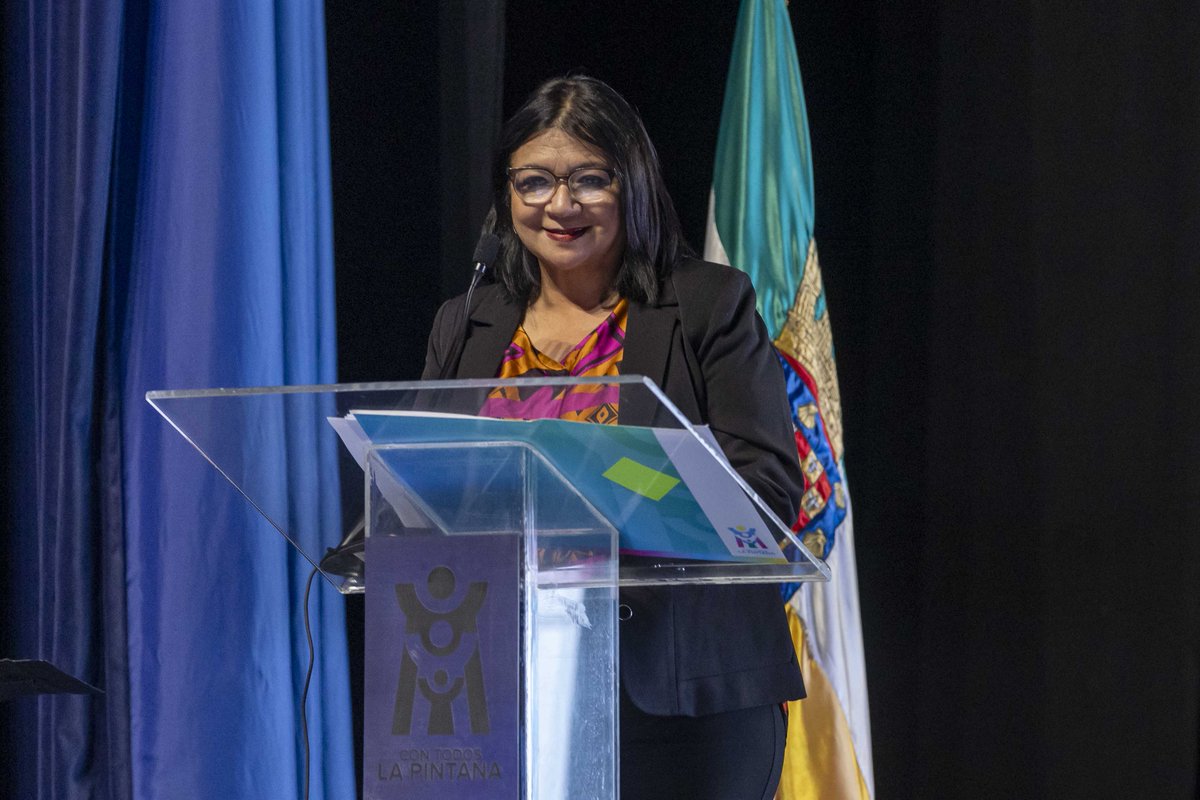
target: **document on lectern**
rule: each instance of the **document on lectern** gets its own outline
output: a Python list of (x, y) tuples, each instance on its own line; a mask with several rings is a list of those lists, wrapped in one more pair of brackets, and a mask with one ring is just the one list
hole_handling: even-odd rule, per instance
[[(405, 444), (518, 442), (532, 446), (611, 522), (619, 532), (621, 554), (727, 562), (733, 560), (761, 563), (787, 563), (769, 527), (742, 489), (695, 436), (687, 430), (596, 424), (554, 419), (522, 420), (422, 412), (357, 410), (328, 420), (361, 467), (365, 465), (368, 450), (375, 445)], [(719, 454), (720, 450), (707, 428), (696, 428)]]

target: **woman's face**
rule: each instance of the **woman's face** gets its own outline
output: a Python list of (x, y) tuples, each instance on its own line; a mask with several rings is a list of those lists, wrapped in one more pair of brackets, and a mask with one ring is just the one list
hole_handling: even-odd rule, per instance
[[(597, 199), (582, 204), (572, 197), (565, 182), (558, 182), (549, 201), (528, 205), (509, 183), (509, 189), (513, 226), (522, 243), (533, 254), (544, 271), (569, 280), (569, 273), (589, 273), (614, 278), (621, 260), (625, 241), (620, 209), (619, 179)], [(603, 153), (558, 129), (550, 129), (531, 138), (513, 152), (509, 167), (540, 167), (564, 178), (580, 167), (600, 167), (612, 169), (612, 165)]]

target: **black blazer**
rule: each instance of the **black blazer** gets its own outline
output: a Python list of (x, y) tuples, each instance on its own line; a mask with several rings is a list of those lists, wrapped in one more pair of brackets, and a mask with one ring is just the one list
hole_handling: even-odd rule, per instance
[[(784, 521), (795, 520), (803, 487), (782, 374), (765, 327), (755, 311), (755, 295), (746, 274), (728, 267), (692, 259), (681, 262), (660, 288), (660, 299), (654, 304), (630, 303), (621, 373), (649, 376), (691, 421), (710, 425), (733, 467)], [(777, 585), (642, 587), (622, 589), (620, 598), (633, 615), (620, 623), (620, 673), (622, 690), (644, 712), (662, 715), (702, 715), (802, 698), (804, 689)], [(460, 378), (493, 378), (524, 312), (494, 285), (482, 285), (476, 291), (465, 345), (454, 376)], [(437, 314), (429, 342), (424, 378), (437, 377), (459, 334), (463, 296), (445, 303)], [(619, 415), (622, 424), (655, 425), (654, 411), (631, 398), (621, 400)]]

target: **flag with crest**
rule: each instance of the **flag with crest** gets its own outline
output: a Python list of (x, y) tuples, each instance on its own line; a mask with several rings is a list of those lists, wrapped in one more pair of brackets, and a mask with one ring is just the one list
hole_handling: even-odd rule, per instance
[(788, 738), (779, 797), (788, 800), (804, 798), (870, 798), (874, 795), (867, 696), (857, 585), (851, 506), (845, 473), (840, 400), (830, 322), (815, 243), (812, 167), (807, 120), (792, 26), (784, 0), (744, 0), (740, 10), (725, 94), (710, 199), (704, 257), (746, 270), (756, 287), (759, 311), (770, 330), (785, 377), (805, 486), (800, 512), (792, 527), (806, 547), (827, 561), (833, 574), (829, 583), (786, 584), (781, 590), (808, 693), (806, 700), (790, 704)]

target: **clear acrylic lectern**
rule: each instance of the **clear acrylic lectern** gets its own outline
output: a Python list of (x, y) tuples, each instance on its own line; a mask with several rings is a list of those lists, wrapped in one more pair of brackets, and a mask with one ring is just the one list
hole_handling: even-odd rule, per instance
[[(617, 614), (619, 585), (828, 580), (828, 567), (808, 551), (725, 461), (713, 435), (687, 421), (651, 381), (629, 375), (611, 379), (521, 379), (151, 392), (148, 401), (341, 592), (367, 592), (364, 787), (366, 797), (508, 798), (615, 797), (617, 793)], [(651, 420), (654, 426), (583, 424), (569, 419), (576, 409), (608, 407), (608, 416)], [(336, 504), (343, 527), (323, 530), (309, 511), (318, 495)]]

